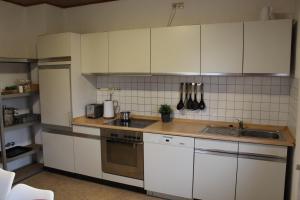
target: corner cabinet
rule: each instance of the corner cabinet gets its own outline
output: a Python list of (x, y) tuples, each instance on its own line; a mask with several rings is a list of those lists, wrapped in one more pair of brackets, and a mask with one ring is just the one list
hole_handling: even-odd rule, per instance
[(266, 21), (244, 22), (244, 73), (264, 74), (280, 74), (289, 75), (290, 73), (291, 42), (292, 38), (292, 20), (272, 20), (270, 21)]
[(102, 33), (95, 33), (85, 34), (81, 35), (81, 69), (82, 73), (86, 74), (93, 73), (108, 73), (108, 35), (107, 31)]
[(151, 73), (158, 74), (200, 74), (200, 25), (195, 25), (193, 26), (180, 26), (174, 27), (152, 28), (151, 31)]
[(215, 24), (201, 25), (201, 74), (205, 75), (216, 74), (228, 74), (242, 74), (243, 56), (243, 23), (226, 23), (222, 24)]
[(255, 144), (239, 143), (238, 169), (237, 174), (236, 200), (277, 200), (283, 200), (284, 198), (285, 179), (286, 167), (287, 147)]
[(129, 73), (136, 74), (134, 73), (141, 74), (150, 73), (150, 29), (138, 29), (134, 30), (129, 30), (117, 31), (109, 32), (109, 73)]

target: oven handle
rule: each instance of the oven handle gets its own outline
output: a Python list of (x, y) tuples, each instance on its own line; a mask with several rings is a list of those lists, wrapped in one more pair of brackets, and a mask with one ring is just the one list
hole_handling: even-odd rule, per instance
[(112, 140), (112, 139), (108, 137), (103, 137), (103, 136), (100, 138), (106, 140), (106, 142), (115, 143), (124, 143), (129, 144), (142, 145), (145, 143), (142, 142), (137, 142), (133, 141), (119, 140), (116, 139)]

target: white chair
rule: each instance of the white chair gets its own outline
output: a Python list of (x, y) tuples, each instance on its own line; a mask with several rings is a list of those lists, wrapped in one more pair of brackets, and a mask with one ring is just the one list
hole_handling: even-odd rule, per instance
[(15, 173), (13, 172), (6, 171), (2, 169), (0, 169), (0, 200), (6, 200), (6, 199), (8, 195), (11, 191), (11, 189), (15, 175)]
[(8, 196), (6, 200), (31, 200), (35, 199), (44, 200), (54, 200), (54, 195), (52, 191), (46, 190), (37, 189), (24, 184), (19, 184), (15, 186), (14, 186)]

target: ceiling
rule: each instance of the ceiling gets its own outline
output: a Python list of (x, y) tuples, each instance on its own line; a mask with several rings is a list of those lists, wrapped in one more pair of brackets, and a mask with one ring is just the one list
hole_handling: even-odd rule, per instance
[(45, 4), (44, 3), (59, 7), (63, 8), (67, 8), (72, 7), (86, 5), (88, 4), (101, 3), (113, 1), (117, 1), (115, 0), (3, 0), (9, 2), (23, 6), (29, 6), (41, 4)]

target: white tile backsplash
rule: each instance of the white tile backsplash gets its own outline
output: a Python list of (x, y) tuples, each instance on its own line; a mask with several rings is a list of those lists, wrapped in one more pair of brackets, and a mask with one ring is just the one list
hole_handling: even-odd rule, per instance
[[(299, 80), (295, 78), (291, 80), (291, 85), (289, 103), (289, 107), (288, 125), (290, 129), (294, 135), (296, 134), (296, 130), (298, 115), (297, 116), (298, 106), (298, 98)], [(286, 102), (286, 99), (281, 98), (280, 101), (282, 102)], [(281, 117), (283, 117), (282, 115)]]
[[(174, 114), (176, 118), (229, 121), (233, 121), (237, 119), (242, 119), (247, 122), (260, 124), (283, 125), (287, 125), (290, 120), (289, 112), (291, 112), (291, 104), (295, 101), (294, 97), (289, 98), (291, 93), (296, 89), (290, 86), (290, 78), (282, 77), (234, 77), (200, 76), (153, 76), (149, 77), (137, 76), (99, 76), (97, 80), (97, 86), (99, 89), (97, 93), (97, 101), (100, 103), (109, 98), (109, 92), (101, 89), (112, 87), (121, 89), (113, 92), (113, 99), (118, 101), (122, 110), (129, 110), (136, 114), (158, 116), (158, 109), (161, 104), (170, 104), (174, 110)], [(179, 94), (180, 82), (195, 82), (204, 82), (204, 97), (207, 108), (203, 111), (192, 111), (188, 110), (180, 111), (176, 111), (176, 106), (179, 101), (180, 96)], [(198, 93), (197, 99), (200, 100), (200, 94)]]

